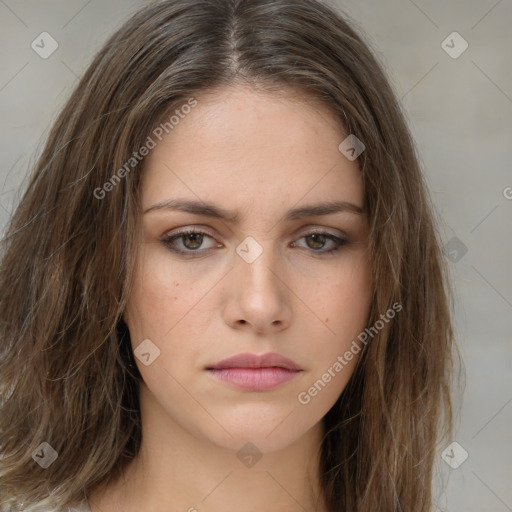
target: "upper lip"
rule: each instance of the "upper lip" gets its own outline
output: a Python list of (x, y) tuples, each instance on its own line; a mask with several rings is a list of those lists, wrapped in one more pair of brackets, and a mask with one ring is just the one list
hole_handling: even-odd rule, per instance
[(254, 368), (279, 367), (291, 370), (298, 371), (302, 369), (293, 361), (277, 353), (270, 352), (260, 355), (248, 353), (241, 353), (223, 360), (211, 366), (207, 367), (208, 370), (214, 369), (237, 368)]

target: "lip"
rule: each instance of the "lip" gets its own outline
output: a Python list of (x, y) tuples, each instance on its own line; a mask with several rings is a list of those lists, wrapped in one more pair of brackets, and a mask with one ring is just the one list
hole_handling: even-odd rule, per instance
[(225, 359), (214, 365), (206, 368), (209, 370), (217, 370), (229, 368), (264, 368), (277, 367), (295, 371), (302, 370), (295, 362), (277, 353), (270, 352), (260, 355), (249, 353), (242, 353)]
[(212, 366), (205, 368), (212, 376), (221, 381), (239, 388), (252, 391), (267, 391), (275, 388), (289, 381), (303, 371), (295, 362), (276, 353), (268, 353), (261, 355), (246, 353), (242, 353), (226, 359)]

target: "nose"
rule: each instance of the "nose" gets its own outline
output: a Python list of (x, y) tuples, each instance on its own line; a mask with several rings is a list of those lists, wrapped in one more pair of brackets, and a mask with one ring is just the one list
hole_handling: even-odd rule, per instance
[(232, 328), (252, 330), (258, 334), (275, 333), (289, 327), (292, 316), (291, 300), (293, 296), (282, 270), (276, 263), (271, 250), (268, 246), (256, 260), (249, 263), (236, 254), (235, 267), (228, 275), (229, 281), (228, 285), (227, 300), (223, 312), (224, 321)]

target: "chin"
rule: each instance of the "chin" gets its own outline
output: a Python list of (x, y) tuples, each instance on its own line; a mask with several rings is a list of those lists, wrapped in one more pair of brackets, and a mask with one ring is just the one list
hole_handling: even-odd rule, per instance
[(311, 430), (321, 419), (316, 420), (309, 417), (298, 417), (299, 410), (288, 407), (277, 413), (274, 408), (272, 412), (253, 405), (251, 411), (247, 412), (241, 409), (238, 415), (232, 413), (228, 416), (216, 416), (223, 428), (214, 423), (218, 428), (208, 431), (201, 430), (201, 437), (207, 437), (214, 444), (222, 448), (238, 452), (248, 442), (254, 444), (261, 453), (268, 453), (287, 448)]

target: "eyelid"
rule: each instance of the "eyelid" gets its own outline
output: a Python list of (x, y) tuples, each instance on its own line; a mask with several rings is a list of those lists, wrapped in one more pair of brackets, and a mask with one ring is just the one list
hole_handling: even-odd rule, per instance
[(340, 229), (327, 227), (313, 227), (308, 226), (301, 228), (298, 235), (295, 235), (295, 237), (298, 236), (302, 237), (307, 235), (314, 234), (327, 234), (348, 240), (349, 238), (348, 234)]
[(214, 235), (210, 232), (210, 228), (200, 225), (189, 225), (181, 227), (172, 230), (166, 231), (163, 236), (173, 236), (184, 233), (195, 232), (208, 235), (214, 238)]

